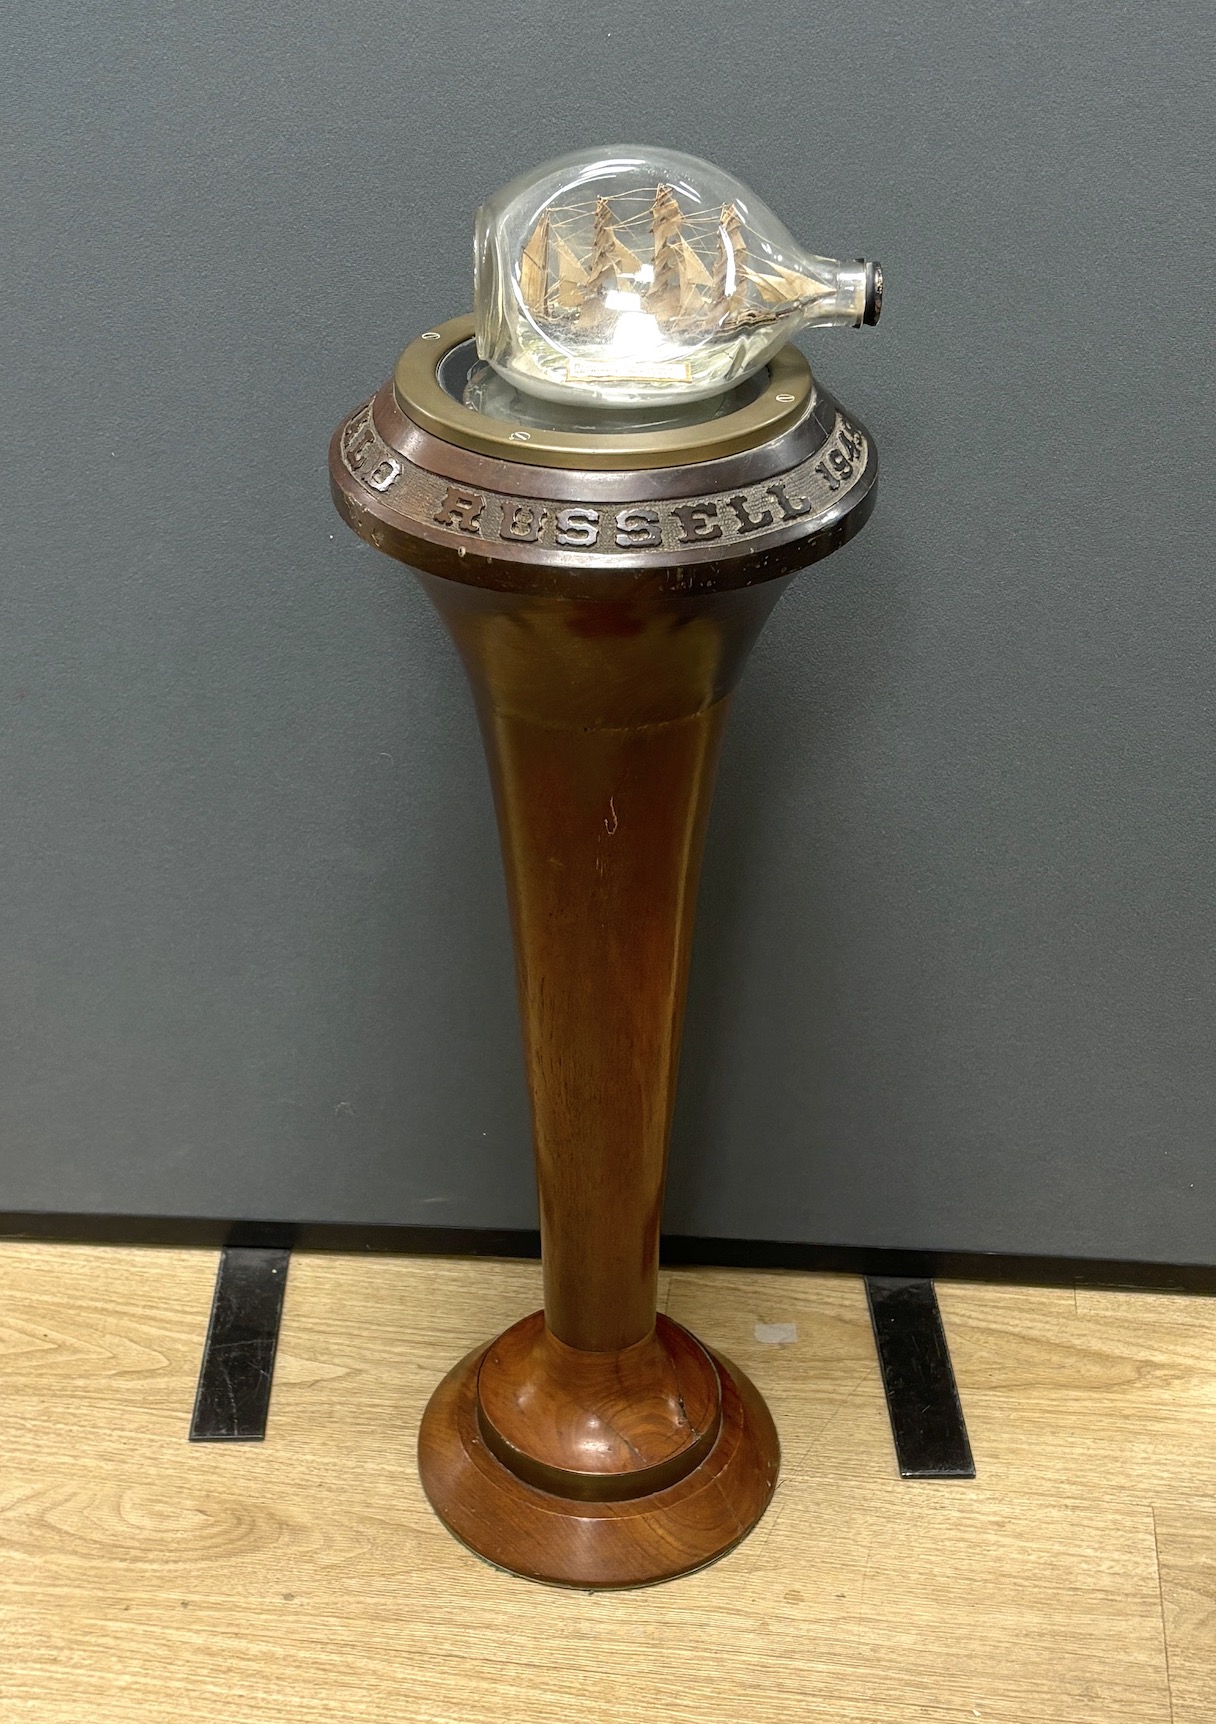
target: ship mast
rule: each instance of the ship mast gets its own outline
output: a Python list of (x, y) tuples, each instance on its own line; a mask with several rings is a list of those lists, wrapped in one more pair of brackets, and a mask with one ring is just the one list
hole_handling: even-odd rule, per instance
[(746, 286), (749, 274), (747, 267), (747, 250), (737, 209), (733, 202), (722, 205), (718, 233), (718, 248), (711, 288), (712, 309), (720, 315), (740, 311), (746, 303)]
[(522, 251), (520, 269), (520, 291), (526, 308), (534, 317), (544, 317), (549, 309), (550, 285), (550, 214), (547, 207), (542, 213)]
[(682, 235), (682, 212), (669, 185), (659, 184), (651, 210), (651, 227), (653, 239), (653, 278), (645, 299), (645, 310), (668, 322), (679, 315), (685, 296), (685, 246)]
[(582, 303), (588, 277), (587, 272), (563, 237), (558, 233), (553, 236), (553, 249), (556, 259), (556, 281), (552, 293), (551, 308), (563, 312), (576, 311)]
[(606, 311), (605, 298), (608, 293), (620, 288), (622, 280), (627, 280), (640, 269), (640, 262), (618, 237), (611, 207), (607, 199), (597, 196), (594, 216), (591, 249), (582, 290), (579, 320), (580, 326), (594, 328), (602, 324)]

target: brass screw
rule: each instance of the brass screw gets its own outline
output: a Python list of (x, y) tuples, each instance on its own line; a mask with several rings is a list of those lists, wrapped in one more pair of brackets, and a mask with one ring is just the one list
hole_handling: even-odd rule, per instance
[(420, 339), (428, 341), (437, 341), (441, 339), (441, 334), (437, 331), (425, 331)]
[(521, 442), (525, 442), (530, 441), (530, 433), (523, 431), (517, 430), (510, 433), (510, 440)]
[(788, 392), (778, 392), (774, 398), (776, 402), (783, 404), (791, 404), (796, 400), (796, 396), (792, 393)]

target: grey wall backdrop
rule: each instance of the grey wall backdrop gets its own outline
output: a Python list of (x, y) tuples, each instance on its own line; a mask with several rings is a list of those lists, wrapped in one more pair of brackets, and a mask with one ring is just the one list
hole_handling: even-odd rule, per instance
[(529, 1227), (535, 1217), (506, 918), (485, 774), (463, 677), (420, 591), (338, 525), (323, 463), (330, 429), (423, 326), (468, 307), (471, 215), (481, 197), (533, 162), (593, 141), (668, 141), (732, 167), (819, 250), (881, 257), (890, 288), (881, 329), (814, 339), (812, 363), (876, 433), (884, 469), (878, 513), (858, 542), (794, 586), (760, 644), (734, 713), (704, 878), (667, 1219), (671, 1231), (841, 1243), (1216, 1261), (1212, 495), (1213, 8), (1203, 0), (1164, 6), (875, 0), (864, 7), (600, 0), (593, 10), (536, 4), (368, 5), (14, 1), (7, 10), (3, 110), (3, 679), (0, 688), (0, 1208)]

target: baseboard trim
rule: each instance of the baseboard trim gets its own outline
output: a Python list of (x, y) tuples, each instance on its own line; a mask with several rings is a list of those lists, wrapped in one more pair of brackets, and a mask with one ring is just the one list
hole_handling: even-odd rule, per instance
[[(1216, 1294), (1216, 1265), (1154, 1262), (1105, 1258), (890, 1248), (671, 1234), (662, 1239), (662, 1259), (667, 1266), (711, 1266), (1012, 1283), (1051, 1286), (1086, 1286), (1200, 1294)], [(537, 1230), (256, 1221), (209, 1218), (55, 1214), (31, 1212), (0, 1212), (0, 1239), (48, 1242), (218, 1249), (228, 1244), (287, 1246), (298, 1252), (375, 1253), (529, 1259), (540, 1256)]]

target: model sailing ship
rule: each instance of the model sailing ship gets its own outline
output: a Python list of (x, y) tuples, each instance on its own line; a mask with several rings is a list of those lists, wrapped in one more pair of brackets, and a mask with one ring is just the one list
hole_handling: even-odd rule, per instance
[(477, 353), (508, 385), (540, 399), (623, 410), (654, 405), (665, 412), (716, 396), (750, 379), (798, 330), (876, 321), (881, 298), (881, 273), (876, 264), (822, 257), (800, 246), (771, 211), (740, 182), (708, 163), (672, 151), (625, 150), (576, 152), (506, 186), (478, 212), (474, 244)]
[[(665, 335), (706, 339), (798, 316), (831, 295), (835, 287), (766, 258), (763, 269), (751, 264), (743, 223), (734, 203), (725, 203), (718, 214), (683, 212), (671, 187), (660, 183), (648, 208), (622, 218), (605, 196), (593, 203), (545, 207), (522, 248), (518, 280), (524, 309), (539, 328), (574, 336), (603, 337), (621, 315), (632, 313), (652, 318)], [(649, 230), (650, 261), (644, 262), (627, 240), (639, 241), (639, 229)], [(591, 220), (590, 247), (580, 257), (575, 241), (585, 239), (588, 216)]]

